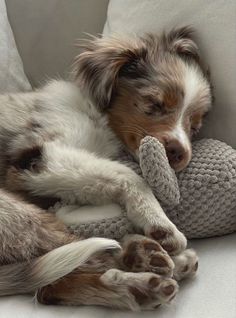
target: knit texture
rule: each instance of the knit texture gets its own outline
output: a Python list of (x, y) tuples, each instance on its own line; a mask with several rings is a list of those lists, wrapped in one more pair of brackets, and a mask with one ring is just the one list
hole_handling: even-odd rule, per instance
[[(223, 235), (236, 231), (236, 151), (224, 143), (216, 140), (208, 139), (204, 139), (193, 143), (193, 154), (191, 162), (186, 169), (176, 175), (169, 165), (164, 148), (155, 138), (147, 136), (143, 139), (140, 146), (140, 164), (135, 163), (129, 154), (123, 154), (120, 161), (131, 167), (137, 173), (143, 176), (149, 184), (170, 220), (189, 238), (200, 238)], [(108, 218), (98, 222), (90, 222), (76, 226), (70, 226), (71, 231), (83, 237), (98, 236), (119, 239), (127, 233), (134, 233), (135, 229), (127, 217), (125, 211), (123, 215), (118, 217)]]
[(156, 139), (152, 137), (148, 136), (141, 141), (139, 159), (140, 157), (140, 166), (142, 174), (144, 178), (148, 183), (152, 189), (157, 199), (163, 204), (170, 206), (174, 206), (178, 204), (180, 200), (180, 195), (177, 178), (173, 169), (169, 165), (165, 150), (161, 143)]
[(99, 221), (90, 222), (79, 225), (73, 225), (69, 227), (72, 233), (76, 234), (80, 237), (88, 238), (93, 236), (94, 237), (101, 237), (115, 239), (119, 240), (120, 239), (126, 235), (126, 234), (135, 233), (135, 230), (132, 224), (127, 218), (125, 210), (123, 210), (123, 214), (124, 215), (105, 219)]
[[(176, 226), (181, 231), (189, 238), (200, 238), (223, 235), (236, 231), (236, 150), (224, 143), (216, 140), (208, 139), (204, 139), (193, 143), (193, 150), (192, 159), (187, 168), (177, 174), (180, 197), (179, 204), (171, 206), (162, 200), (162, 206), (167, 215)], [(158, 141), (151, 137), (146, 137), (143, 142), (145, 143), (145, 154), (141, 145), (141, 153), (142, 153), (140, 165), (144, 176), (151, 186), (158, 199), (159, 180), (155, 177), (160, 175), (159, 169), (167, 171), (169, 166), (167, 161), (165, 161), (166, 167), (158, 161), (155, 166), (152, 161), (154, 156), (153, 151), (156, 152), (162, 147)], [(166, 185), (160, 189), (171, 189), (170, 193), (172, 194), (177, 186), (176, 182), (170, 186), (171, 179), (165, 179)], [(155, 180), (151, 185), (150, 180)], [(178, 198), (178, 189), (176, 195)]]

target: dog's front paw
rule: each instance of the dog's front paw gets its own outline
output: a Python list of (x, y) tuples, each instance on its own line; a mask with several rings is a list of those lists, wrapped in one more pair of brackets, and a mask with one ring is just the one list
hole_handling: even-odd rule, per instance
[(180, 253), (184, 250), (186, 249), (187, 244), (187, 240), (184, 235), (184, 234), (179, 231), (174, 225), (170, 224), (163, 226), (165, 225), (152, 225), (148, 224), (147, 226), (146, 224), (144, 231), (146, 236), (147, 236), (159, 242), (164, 249), (171, 255), (176, 255)]
[(198, 257), (196, 253), (193, 249), (186, 249), (186, 250), (179, 254), (179, 255), (172, 257), (173, 260), (175, 264), (174, 271), (174, 278), (178, 281), (183, 280), (181, 279), (189, 278), (195, 276), (196, 273), (198, 269)]
[(125, 267), (125, 270), (133, 272), (153, 272), (157, 274), (166, 276), (171, 277), (173, 276), (174, 263), (170, 257), (165, 250), (161, 247), (159, 243), (144, 236), (135, 234), (133, 235), (126, 235), (123, 239), (122, 245), (123, 249), (122, 258), (122, 262)]

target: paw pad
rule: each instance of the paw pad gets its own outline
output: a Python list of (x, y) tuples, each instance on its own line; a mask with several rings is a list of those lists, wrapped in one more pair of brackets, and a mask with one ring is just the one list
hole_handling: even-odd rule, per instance
[(144, 246), (145, 250), (150, 251), (163, 251), (163, 250), (160, 245), (156, 244), (157, 243), (150, 242), (146, 241), (148, 242), (144, 242)]
[(168, 296), (172, 295), (175, 290), (175, 287), (171, 284), (169, 285), (168, 285), (162, 288), (163, 293), (167, 296)]
[(161, 240), (165, 239), (168, 233), (166, 231), (159, 229), (160, 230), (156, 230), (150, 233), (153, 238), (157, 240)]
[(163, 258), (162, 258), (159, 256), (154, 256), (151, 258), (150, 265), (161, 267), (165, 267), (168, 266), (168, 262)]
[(157, 287), (160, 283), (160, 279), (156, 277), (152, 277), (149, 281), (149, 285), (152, 289), (153, 288)]

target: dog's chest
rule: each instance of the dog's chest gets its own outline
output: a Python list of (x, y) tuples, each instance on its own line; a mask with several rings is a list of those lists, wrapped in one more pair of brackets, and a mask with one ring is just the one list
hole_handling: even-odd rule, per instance
[(96, 154), (100, 157), (111, 158), (117, 158), (119, 154), (121, 148), (121, 144), (117, 138), (108, 126), (106, 117), (91, 117), (84, 113), (80, 113), (75, 117), (74, 129), (71, 129), (68, 133), (68, 138), (70, 139), (70, 143), (77, 148), (86, 150), (92, 152)]
[(64, 91), (63, 99), (59, 96), (53, 100), (54, 105), (58, 105), (53, 109), (47, 106), (49, 100), (44, 100), (43, 103), (46, 107), (44, 107), (43, 113), (39, 114), (40, 118), (35, 120), (41, 122), (44, 130), (47, 130), (51, 135), (55, 135), (56, 137), (62, 144), (79, 149), (86, 150), (95, 154), (100, 157), (115, 159), (118, 158), (121, 147), (121, 143), (109, 127), (106, 115), (102, 114), (78, 93), (78, 89), (76, 89), (76, 93), (70, 90), (69, 94)]
[(48, 94), (42, 93), (36, 102), (41, 106), (39, 111), (36, 111), (33, 115), (33, 121), (39, 123), (40, 129), (42, 133), (46, 133), (50, 136), (52, 136), (62, 144), (71, 147), (91, 152), (95, 154), (99, 157), (117, 159), (122, 145), (113, 132), (109, 127), (106, 115), (102, 114), (85, 98), (81, 94), (76, 86), (71, 83), (60, 81), (62, 82), (55, 81), (46, 88)]

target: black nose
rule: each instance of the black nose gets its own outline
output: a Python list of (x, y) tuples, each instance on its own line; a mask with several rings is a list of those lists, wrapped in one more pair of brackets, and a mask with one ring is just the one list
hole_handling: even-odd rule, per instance
[(185, 150), (181, 144), (176, 140), (171, 140), (173, 141), (169, 141), (165, 146), (167, 156), (169, 161), (171, 165), (175, 166), (175, 165), (180, 163), (185, 157)]

